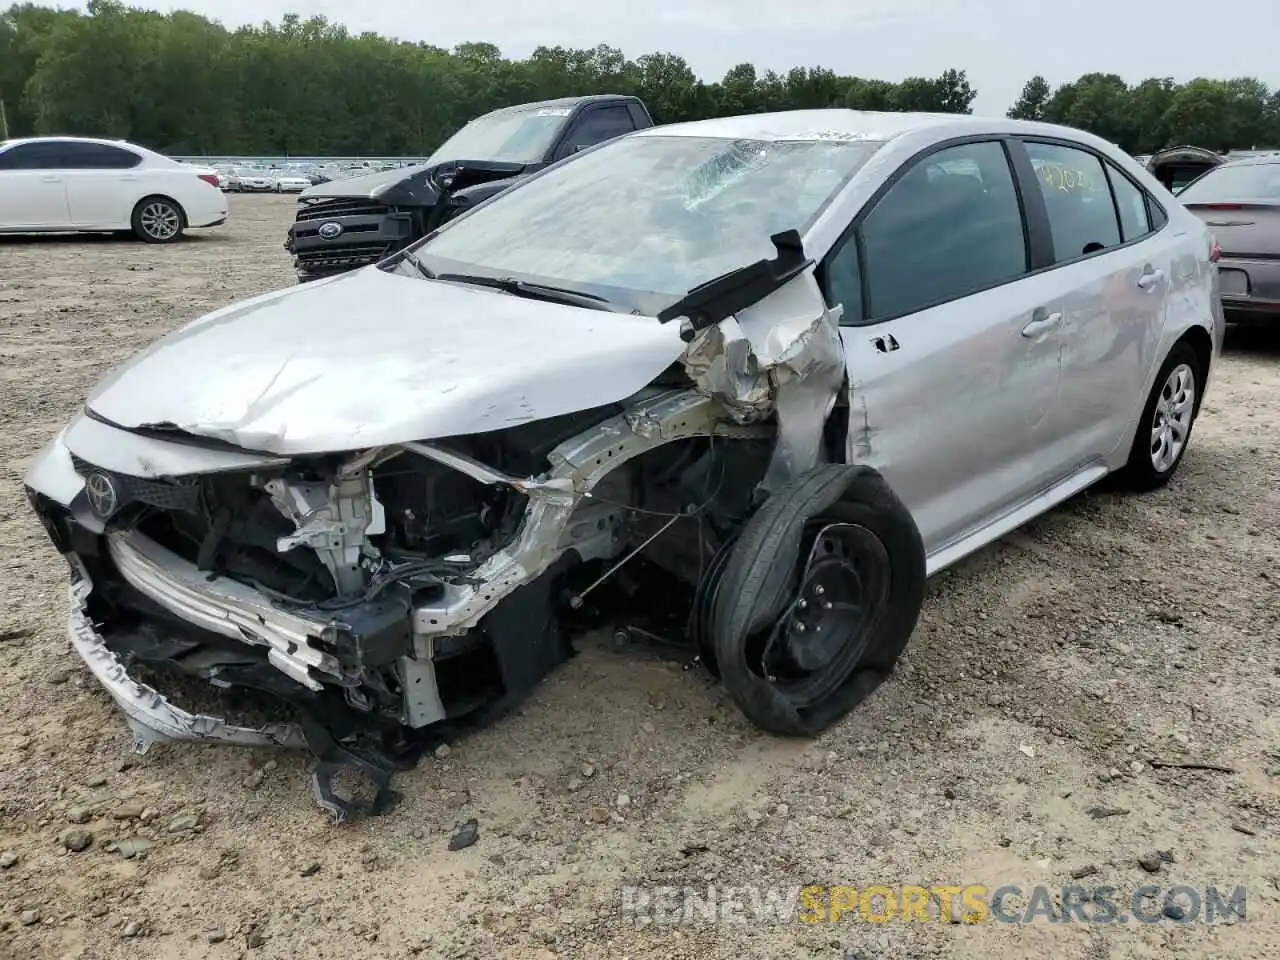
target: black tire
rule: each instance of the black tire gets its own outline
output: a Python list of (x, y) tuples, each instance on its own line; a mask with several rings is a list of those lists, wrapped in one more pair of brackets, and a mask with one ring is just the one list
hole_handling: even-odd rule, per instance
[[(1138, 422), (1127, 463), (1117, 474), (1121, 487), (1137, 492), (1151, 491), (1165, 486), (1177, 470), (1188, 447), (1203, 395), (1204, 373), (1195, 351), (1186, 342), (1178, 342), (1171, 351), (1159, 370)], [(1156, 407), (1169, 385), (1170, 377), (1177, 368), (1186, 366), (1190, 370), (1194, 393), (1191, 404), (1191, 419), (1186, 425), (1182, 445), (1170, 463), (1158, 466), (1154, 456), (1152, 435), (1156, 418)]]
[[(710, 631), (717, 669), (732, 699), (757, 727), (782, 736), (813, 736), (839, 720), (865, 698), (889, 675), (914, 629), (924, 597), (926, 552), (910, 512), (877, 471), (865, 466), (827, 465), (813, 471), (772, 495), (745, 524), (733, 548), (716, 591)], [(800, 614), (801, 590), (816, 590), (826, 582), (840, 609)], [(822, 663), (826, 651), (815, 653), (816, 633), (797, 641), (800, 621), (810, 616), (829, 627), (824, 640), (838, 648)], [(829, 549), (834, 535), (842, 546), (836, 552), (815, 554), (815, 548)], [(765, 660), (780, 648), (787, 654), (766, 668)], [(861, 603), (841, 602), (847, 592), (861, 598)], [(819, 542), (818, 532), (825, 527), (828, 535)]]
[(157, 196), (143, 198), (134, 208), (131, 218), (131, 222), (133, 234), (144, 242), (156, 244), (172, 243), (181, 239), (185, 226), (185, 216), (180, 206), (174, 201), (166, 197)]

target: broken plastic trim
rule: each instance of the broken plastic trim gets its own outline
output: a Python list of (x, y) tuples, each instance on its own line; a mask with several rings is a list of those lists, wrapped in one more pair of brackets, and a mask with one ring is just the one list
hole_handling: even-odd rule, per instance
[(780, 288), (814, 263), (805, 256), (802, 240), (798, 231), (792, 229), (772, 235), (770, 239), (778, 253), (774, 260), (763, 259), (732, 271), (693, 288), (681, 298), (658, 313), (657, 318), (662, 324), (681, 317), (687, 318), (687, 324), (682, 325), (681, 338), (690, 343), (697, 332), (716, 324), (759, 301)]

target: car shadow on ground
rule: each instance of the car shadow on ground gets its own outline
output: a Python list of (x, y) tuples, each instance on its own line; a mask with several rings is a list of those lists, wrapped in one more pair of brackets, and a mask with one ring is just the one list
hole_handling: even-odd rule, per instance
[[(53, 244), (120, 245), (163, 247), (167, 244), (146, 244), (129, 232), (122, 231), (117, 233), (102, 232), (98, 233), (55, 232), (28, 234), (0, 234), (0, 246)], [(224, 234), (192, 233), (184, 233), (179, 244), (224, 243), (229, 241), (230, 237)]]
[(1280, 359), (1280, 324), (1275, 326), (1249, 325), (1238, 325), (1229, 323), (1226, 329), (1223, 352), (1234, 354), (1247, 354), (1259, 358), (1269, 358)]

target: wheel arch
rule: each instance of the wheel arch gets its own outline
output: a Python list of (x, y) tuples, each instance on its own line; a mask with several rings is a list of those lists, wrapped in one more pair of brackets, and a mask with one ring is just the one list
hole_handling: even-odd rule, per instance
[(150, 192), (139, 198), (131, 208), (130, 215), (131, 224), (134, 216), (142, 205), (151, 200), (162, 200), (173, 204), (178, 210), (184, 231), (189, 227), (188, 216), (184, 206), (177, 198), (169, 194), (157, 192)]
[(1182, 343), (1188, 345), (1196, 356), (1199, 378), (1195, 401), (1195, 408), (1198, 413), (1209, 377), (1210, 369), (1213, 362), (1213, 347), (1211, 335), (1202, 325), (1192, 325), (1170, 346), (1170, 352)]

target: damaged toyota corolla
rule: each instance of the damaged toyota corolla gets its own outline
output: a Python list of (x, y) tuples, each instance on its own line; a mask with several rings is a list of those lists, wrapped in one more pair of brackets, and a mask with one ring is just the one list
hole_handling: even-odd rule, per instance
[[(812, 736), (845, 715), (890, 673), (916, 624), (926, 577), (1115, 471), (1140, 490), (1166, 483), (1183, 455), (1222, 330), (1209, 235), (1136, 163), (1100, 139), (1064, 128), (1015, 121), (833, 110), (728, 118), (636, 132), (548, 168), (377, 265), (219, 309), (158, 341), (104, 380), (29, 471), (27, 495), (71, 569), (70, 642), (128, 717), (138, 751), (165, 739), (308, 746), (317, 756), (313, 793), (340, 818), (350, 809), (330, 784), (338, 766), (353, 763), (376, 783), (375, 807), (393, 798), (387, 780), (434, 731), (507, 708), (570, 652), (567, 627), (596, 591), (629, 576), (643, 606), (677, 604), (681, 635), (754, 724), (774, 734)], [(233, 724), (220, 714), (239, 690), (280, 706), (280, 716)], [(192, 686), (217, 709), (180, 705), (175, 690)], [(1099, 189), (1060, 191), (1061, 170)]]

